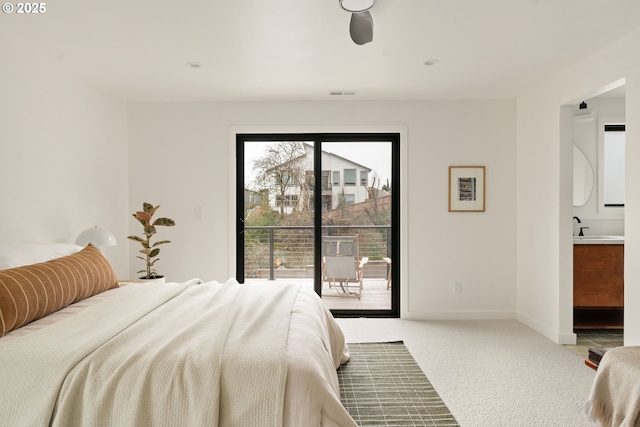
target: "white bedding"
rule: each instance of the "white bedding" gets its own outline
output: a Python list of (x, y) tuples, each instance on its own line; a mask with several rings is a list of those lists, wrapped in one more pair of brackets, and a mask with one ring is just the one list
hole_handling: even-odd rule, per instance
[(614, 347), (605, 353), (598, 367), (589, 399), (586, 406), (586, 411), (592, 419), (598, 421), (601, 427), (635, 427), (640, 426), (640, 383), (637, 378), (640, 373), (640, 347), (636, 346)]
[[(276, 289), (273, 285), (246, 285), (209, 283), (195, 286), (186, 282), (182, 284), (128, 285), (95, 297), (98, 302), (92, 305), (89, 301), (56, 314), (61, 320), (49, 325), (51, 318), (26, 326), (37, 329), (34, 333), (22, 328), (0, 339), (0, 373), (3, 379), (0, 401), (0, 412), (10, 425), (86, 425), (99, 418), (101, 425), (214, 425), (356, 426), (340, 403), (336, 368), (349, 357), (342, 333), (318, 297), (309, 290), (289, 287)], [(149, 352), (171, 357), (141, 361)], [(224, 293), (233, 293), (231, 301), (221, 298)], [(157, 293), (159, 297), (149, 304), (149, 295)], [(258, 328), (268, 330), (267, 334), (253, 334)], [(286, 342), (286, 348), (275, 344), (278, 340)], [(238, 299), (254, 301), (240, 304)]]

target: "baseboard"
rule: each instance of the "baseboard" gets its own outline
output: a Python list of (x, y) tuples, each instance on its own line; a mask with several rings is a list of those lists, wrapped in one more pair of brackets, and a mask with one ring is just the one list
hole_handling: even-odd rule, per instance
[(418, 312), (406, 312), (402, 314), (401, 318), (408, 320), (496, 320), (515, 319), (515, 312), (509, 311), (440, 311)]
[(576, 344), (577, 336), (575, 333), (560, 333), (558, 330), (550, 328), (540, 323), (532, 318), (521, 313), (516, 313), (516, 319), (525, 325), (539, 333), (557, 344)]
[(558, 344), (565, 345), (565, 344), (574, 345), (577, 343), (577, 334), (573, 333), (563, 334), (558, 333), (558, 340), (556, 341)]

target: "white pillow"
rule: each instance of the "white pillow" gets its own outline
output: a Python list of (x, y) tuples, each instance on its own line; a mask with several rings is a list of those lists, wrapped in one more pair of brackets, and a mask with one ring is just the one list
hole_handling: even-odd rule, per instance
[(48, 261), (52, 259), (58, 258), (76, 253), (84, 247), (75, 244), (67, 243), (48, 243), (44, 244), (32, 243), (18, 243), (14, 244), (4, 245), (0, 246), (0, 270), (19, 267)]

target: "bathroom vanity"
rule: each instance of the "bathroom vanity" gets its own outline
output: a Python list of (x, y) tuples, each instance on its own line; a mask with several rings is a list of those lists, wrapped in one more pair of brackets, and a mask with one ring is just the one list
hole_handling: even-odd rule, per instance
[(574, 328), (623, 328), (624, 293), (624, 238), (620, 236), (586, 236), (574, 238), (573, 280)]

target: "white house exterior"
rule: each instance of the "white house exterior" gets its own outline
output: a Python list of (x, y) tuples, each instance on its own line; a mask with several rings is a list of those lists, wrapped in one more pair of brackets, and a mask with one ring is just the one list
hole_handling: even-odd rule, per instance
[[(322, 191), (322, 211), (338, 208), (342, 195), (347, 206), (367, 200), (368, 196), (367, 188), (370, 184), (370, 173), (372, 169), (332, 153), (322, 151), (322, 170), (320, 175)], [(313, 197), (304, 197), (309, 190), (308, 196), (313, 196), (313, 189), (311, 185), (308, 190), (295, 178), (286, 190), (285, 201), (280, 200), (280, 195), (270, 194), (269, 199), (270, 206), (275, 209), (280, 210), (280, 204), (284, 202), (284, 213), (289, 214), (295, 209), (304, 210), (305, 203), (309, 203), (311, 209)], [(303, 144), (305, 152), (302, 160), (306, 176), (312, 176), (313, 170), (313, 145)]]

